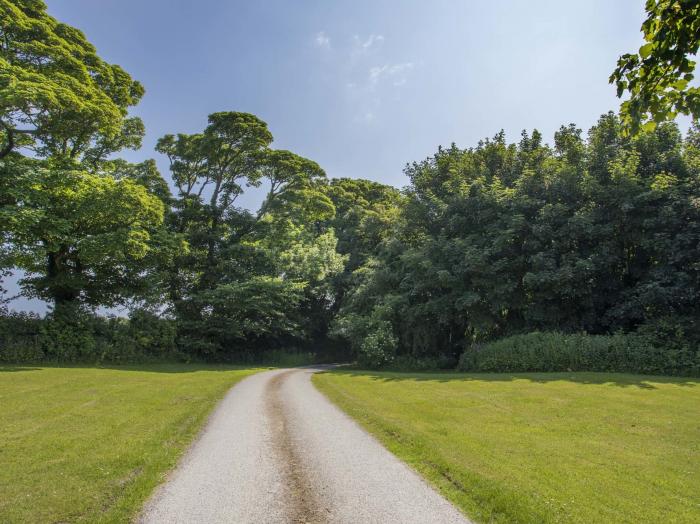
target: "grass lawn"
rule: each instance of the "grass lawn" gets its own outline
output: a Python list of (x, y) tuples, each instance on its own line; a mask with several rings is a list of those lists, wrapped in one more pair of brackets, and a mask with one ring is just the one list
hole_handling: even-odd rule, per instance
[(414, 374), (338, 371), (313, 376), (315, 385), (377, 437), (398, 456), (419, 471), (476, 522), (631, 522), (700, 522), (700, 380), (599, 373), (531, 374)]
[(213, 407), (230, 386), (255, 370), (181, 364), (116, 368), (0, 367), (0, 522), (128, 522), (192, 440)]

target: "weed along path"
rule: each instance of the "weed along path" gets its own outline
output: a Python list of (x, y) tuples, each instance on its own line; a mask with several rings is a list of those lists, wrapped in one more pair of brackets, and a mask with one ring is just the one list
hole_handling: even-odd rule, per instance
[(465, 517), (407, 466), (392, 455), (313, 387), (310, 378), (320, 367), (269, 371), (248, 377), (233, 387), (215, 411), (203, 433), (165, 483), (159, 488), (143, 510), (140, 521), (146, 523), (419, 523), (466, 523)]

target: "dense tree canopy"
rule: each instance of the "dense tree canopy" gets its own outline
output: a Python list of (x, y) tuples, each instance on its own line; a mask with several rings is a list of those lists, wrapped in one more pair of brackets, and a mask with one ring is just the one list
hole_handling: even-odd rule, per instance
[[(190, 135), (166, 135), (159, 140), (157, 149), (169, 157), (174, 182), (178, 190), (169, 215), (169, 230), (186, 241), (190, 249), (172, 259), (164, 271), (169, 289), (167, 304), (180, 323), (183, 344), (197, 354), (223, 358), (255, 348), (307, 342), (322, 328), (330, 278), (343, 269), (343, 257), (337, 252), (334, 231), (325, 224), (336, 214), (333, 203), (324, 190), (327, 184), (324, 171), (314, 162), (288, 151), (271, 149), (272, 136), (264, 122), (247, 113), (223, 112), (209, 115), (209, 124), (202, 133)], [(256, 212), (236, 207), (235, 202), (247, 187), (267, 187), (265, 198)]]
[(127, 108), (137, 103), (143, 94), (143, 88), (118, 66), (105, 63), (80, 31), (57, 21), (47, 14), (45, 5), (39, 0), (4, 1), (0, 2), (0, 122), (3, 144), (0, 154), (2, 237), (5, 244), (2, 265), (23, 269), (27, 275), (21, 284), (28, 294), (47, 299), (57, 308), (122, 304), (129, 299), (142, 297), (150, 286), (147, 276), (158, 251), (157, 238), (162, 240), (163, 206), (169, 190), (151, 161), (135, 166), (111, 156), (124, 148), (139, 148), (144, 131), (142, 121), (127, 116)]
[(12, 248), (11, 255), (17, 266), (29, 274), (24, 283), (30, 294), (53, 301), (57, 305), (76, 301), (93, 305), (114, 305), (135, 294), (143, 292), (144, 279), (139, 274), (143, 269), (140, 263), (151, 249), (151, 235), (163, 221), (163, 203), (143, 186), (129, 178), (119, 179), (91, 174), (80, 170), (50, 169), (29, 161), (17, 168), (18, 174), (12, 178), (12, 186), (4, 187), (6, 195), (13, 195), (14, 205), (3, 208), (0, 212), (1, 220), (11, 225), (8, 241)]
[(385, 241), (378, 253), (354, 273), (358, 280), (336, 319), (335, 333), (346, 338), (368, 362), (376, 365), (400, 355), (456, 358), (468, 346), (505, 335), (536, 330), (600, 333), (633, 330), (671, 318), (677, 328), (697, 336), (700, 298), (700, 275), (697, 264), (700, 256), (700, 184), (698, 131), (695, 127), (684, 141), (675, 124), (667, 124), (631, 139), (623, 134), (620, 120), (611, 113), (602, 117), (585, 140), (574, 126), (562, 127), (555, 137), (554, 148), (543, 143), (540, 133), (524, 134), (518, 144), (508, 144), (502, 133), (473, 149), (443, 148), (433, 157), (406, 168), (412, 184), (395, 233)]

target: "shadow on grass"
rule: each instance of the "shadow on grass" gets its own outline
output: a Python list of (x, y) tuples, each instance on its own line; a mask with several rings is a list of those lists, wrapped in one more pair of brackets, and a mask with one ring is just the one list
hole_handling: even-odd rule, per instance
[(0, 372), (38, 371), (44, 369), (92, 369), (122, 371), (130, 371), (160, 373), (190, 373), (204, 371), (225, 371), (253, 369), (303, 368), (308, 367), (324, 369), (331, 369), (345, 364), (330, 363), (308, 364), (299, 364), (260, 362), (241, 363), (169, 362), (132, 363), (117, 364), (113, 363), (50, 363), (28, 363), (0, 364)]
[(190, 373), (204, 371), (227, 371), (248, 369), (255, 368), (272, 368), (272, 366), (252, 364), (248, 365), (236, 364), (217, 364), (195, 363), (161, 363), (127, 364), (122, 365), (110, 364), (63, 364), (41, 363), (39, 367), (25, 366), (20, 364), (12, 365), (0, 365), (0, 373), (9, 372), (32, 371), (37, 371), (47, 369), (70, 369), (128, 371), (146, 372), (155, 373)]
[(35, 367), (17, 366), (4, 366), (0, 365), (0, 373), (9, 372), (37, 371), (42, 369), (40, 368)]
[(625, 373), (591, 372), (541, 372), (519, 373), (475, 373), (439, 372), (405, 372), (346, 369), (341, 368), (330, 371), (335, 374), (367, 377), (373, 380), (383, 382), (411, 381), (454, 382), (474, 381), (509, 382), (520, 380), (542, 384), (558, 381), (565, 381), (582, 384), (605, 384), (620, 387), (635, 387), (643, 389), (658, 389), (654, 384), (662, 383), (690, 387), (700, 386), (700, 378), (629, 374)]

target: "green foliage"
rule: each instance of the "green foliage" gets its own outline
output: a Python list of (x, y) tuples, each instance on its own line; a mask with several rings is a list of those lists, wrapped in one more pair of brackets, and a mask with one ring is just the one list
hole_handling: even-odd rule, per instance
[(301, 336), (300, 327), (300, 320), (295, 313), (302, 296), (302, 286), (279, 278), (265, 277), (254, 277), (241, 282), (223, 284), (197, 295), (197, 310), (200, 316), (196, 318), (180, 317), (181, 337), (178, 343), (183, 350), (207, 358), (231, 359), (236, 354), (252, 350), (279, 346), (290, 337)]
[(0, 362), (46, 362), (123, 363), (157, 361), (188, 358), (183, 354), (176, 351), (176, 327), (173, 321), (159, 317), (147, 311), (137, 309), (131, 312), (129, 318), (103, 317), (88, 313), (78, 308), (63, 307), (43, 319), (31, 314), (4, 312), (0, 317)]
[(28, 273), (22, 284), (28, 294), (61, 303), (82, 303), (92, 305), (114, 305), (143, 290), (146, 283), (142, 275), (142, 263), (151, 249), (151, 235), (162, 224), (164, 208), (162, 201), (137, 182), (127, 177), (118, 179), (80, 170), (53, 169), (42, 164), (27, 160), (17, 163), (11, 175), (4, 177), (0, 183), (9, 202), (0, 208), (0, 218), (7, 226), (7, 240), (11, 247), (9, 254), (15, 266)]
[(260, 364), (268, 365), (278, 367), (296, 367), (310, 365), (314, 364), (316, 361), (316, 356), (313, 352), (295, 351), (288, 349), (273, 349), (261, 353), (258, 358)]
[[(233, 360), (250, 359), (259, 361), (263, 351), (285, 345), (297, 346), (308, 343), (321, 336), (326, 321), (330, 279), (343, 269), (344, 259), (336, 250), (336, 237), (327, 223), (335, 214), (334, 205), (325, 192), (325, 173), (316, 163), (288, 151), (269, 149), (272, 138), (264, 122), (247, 113), (226, 112), (210, 115), (209, 124), (202, 133), (193, 135), (167, 135), (159, 140), (157, 149), (169, 157), (174, 181), (178, 190), (168, 222), (169, 231), (187, 240), (189, 249), (166, 263), (162, 269), (168, 289), (167, 300), (180, 328), (179, 347), (199, 357)], [(266, 197), (256, 213), (236, 208), (235, 201), (247, 186), (256, 186), (269, 185)]]
[(618, 97), (629, 92), (630, 98), (621, 104), (621, 114), (624, 124), (636, 132), (643, 123), (646, 130), (653, 129), (657, 124), (666, 120), (673, 120), (677, 114), (692, 115), (694, 119), (700, 118), (700, 88), (692, 85), (696, 63), (691, 57), (697, 54), (700, 43), (700, 4), (694, 0), (646, 0), (647, 17), (641, 28), (646, 43), (635, 53), (624, 54), (619, 58), (616, 69), (610, 77), (610, 83), (616, 83)]
[(404, 200), (400, 192), (393, 187), (367, 180), (342, 178), (331, 180), (325, 191), (331, 200), (336, 210), (335, 214), (327, 225), (333, 228), (338, 239), (338, 251), (349, 257), (345, 273), (350, 273), (365, 263), (376, 251), (380, 244), (390, 236)]
[[(390, 323), (397, 358), (457, 360), (465, 347), (517, 333), (536, 331), (603, 334), (632, 331), (668, 316), (685, 325), (684, 335), (690, 343), (697, 343), (700, 296), (700, 206), (700, 169), (697, 131), (694, 127), (684, 140), (674, 124), (666, 124), (632, 138), (624, 136), (619, 119), (611, 114), (602, 116), (585, 141), (573, 125), (556, 132), (554, 148), (543, 144), (540, 133), (524, 134), (519, 144), (507, 144), (502, 133), (472, 149), (440, 149), (434, 157), (407, 167), (411, 185), (393, 232), (352, 276), (352, 285), (343, 298), (334, 333), (348, 341), (358, 356), (376, 318)], [(670, 364), (669, 372), (680, 373), (680, 367)]]
[[(0, 1), (0, 275), (23, 270), (22, 293), (50, 301), (53, 310), (46, 320), (4, 315), (6, 348), (3, 358), (79, 360), (127, 360), (183, 353), (192, 358), (261, 361), (263, 353), (288, 348), (330, 355), (345, 347), (364, 366), (442, 367), (458, 361), (465, 349), (511, 335), (536, 331), (601, 335), (601, 340), (629, 340), (630, 348), (615, 345), (616, 365), (604, 360), (587, 364), (645, 371), (641, 361), (624, 352), (638, 346), (650, 369), (677, 374), (693, 368), (700, 328), (700, 128), (694, 126), (684, 139), (675, 124), (662, 123), (631, 137), (625, 130), (650, 115), (654, 123), (678, 113), (698, 115), (698, 90), (690, 85), (700, 29), (697, 3), (683, 0), (648, 1), (644, 31), (647, 42), (637, 55), (623, 55), (611, 80), (633, 97), (623, 104), (622, 118), (605, 114), (585, 138), (574, 125), (562, 126), (549, 147), (536, 130), (510, 145), (502, 132), (470, 149), (442, 148), (431, 158), (406, 166), (411, 185), (402, 191), (369, 180), (331, 179), (315, 161), (271, 147), (273, 137), (265, 122), (250, 113), (227, 111), (210, 114), (201, 133), (163, 135), (155, 149), (169, 158), (174, 195), (151, 159), (135, 165), (117, 157), (122, 149), (139, 147), (145, 131), (142, 121), (127, 115), (144, 91), (121, 67), (104, 62), (81, 32), (51, 18), (40, 0)], [(246, 187), (264, 187), (268, 190), (257, 212), (236, 207)], [(127, 306), (135, 316), (128, 320), (95, 318), (96, 307)], [(556, 356), (542, 356), (536, 365), (560, 366)], [(162, 312), (163, 318), (149, 316), (145, 310)]]
[(43, 360), (44, 356), (41, 333), (43, 321), (37, 315), (25, 313), (11, 313), (0, 310), (0, 347), (0, 362), (37, 362)]
[(142, 120), (128, 116), (128, 108), (139, 102), (144, 89), (118, 66), (104, 62), (81, 32), (48, 16), (45, 4), (39, 0), (0, 1), (0, 152), (0, 239), (4, 247), (0, 259), (0, 269), (21, 269), (28, 276), (21, 282), (25, 295), (49, 300), (67, 331), (59, 335), (62, 328), (53, 326), (56, 348), (65, 348), (71, 359), (80, 351), (87, 355), (99, 350), (86, 339), (82, 345), (82, 320), (76, 316), (74, 325), (69, 327), (71, 313), (90, 307), (152, 302), (158, 295), (159, 275), (154, 269), (177, 250), (185, 248), (180, 240), (162, 227), (170, 194), (167, 184), (160, 176), (153, 160), (134, 165), (112, 156), (125, 148), (139, 148), (145, 131)]
[(389, 364), (394, 360), (398, 343), (397, 339), (393, 333), (392, 324), (383, 317), (388, 313), (387, 308), (375, 307), (369, 316), (351, 314), (340, 316), (335, 325), (333, 331), (334, 335), (348, 340), (358, 359), (360, 365), (374, 368)]
[(55, 156), (74, 159), (91, 148), (95, 141), (101, 141), (101, 146), (121, 135), (124, 128), (127, 108), (136, 104), (144, 94), (143, 87), (118, 66), (104, 62), (79, 30), (57, 21), (47, 14), (45, 4), (40, 0), (1, 0), (0, 5), (0, 126), (3, 132), (3, 143), (0, 159), (18, 147), (32, 148), (41, 157)]
[(677, 375), (700, 374), (700, 354), (696, 348), (691, 348), (687, 341), (680, 340), (680, 347), (674, 344), (672, 339), (655, 340), (640, 333), (605, 335), (567, 334), (553, 332), (545, 333), (535, 332), (523, 335), (516, 335), (481, 345), (476, 345), (466, 350), (460, 359), (458, 369), (465, 371), (494, 372), (565, 371), (586, 371), (629, 372), (649, 374)]

